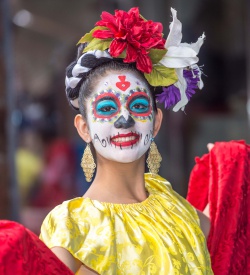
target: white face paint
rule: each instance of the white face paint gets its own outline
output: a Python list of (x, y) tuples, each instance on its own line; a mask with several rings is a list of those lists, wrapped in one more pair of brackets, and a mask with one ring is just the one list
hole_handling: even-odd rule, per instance
[(148, 90), (143, 82), (139, 80), (131, 73), (111, 73), (107, 76), (101, 79), (95, 89), (91, 97), (87, 102), (87, 118), (93, 145), (98, 153), (107, 159), (119, 162), (126, 163), (132, 162), (140, 158), (148, 149), (151, 143), (151, 139), (153, 136), (153, 122), (154, 116), (152, 99)]

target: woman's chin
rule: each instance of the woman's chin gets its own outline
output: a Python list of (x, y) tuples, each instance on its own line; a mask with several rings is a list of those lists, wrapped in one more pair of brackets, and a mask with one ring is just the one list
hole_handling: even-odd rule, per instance
[(146, 152), (129, 152), (126, 150), (121, 151), (115, 152), (111, 154), (103, 154), (97, 153), (103, 158), (101, 159), (105, 159), (108, 161), (110, 161), (120, 163), (129, 164), (127, 163), (132, 163), (140, 159)]

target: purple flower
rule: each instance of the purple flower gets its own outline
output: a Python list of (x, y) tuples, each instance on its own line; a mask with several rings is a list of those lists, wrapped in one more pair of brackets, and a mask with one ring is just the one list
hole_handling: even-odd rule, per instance
[[(181, 99), (181, 94), (179, 88), (177, 88), (174, 84), (167, 87), (163, 87), (163, 91), (161, 94), (157, 94), (156, 97), (157, 101), (161, 103), (164, 103), (164, 107), (167, 109), (177, 104)], [(185, 93), (187, 97), (188, 102), (195, 93), (195, 89), (199, 88), (198, 87), (198, 83), (200, 79), (199, 74), (199, 70), (197, 69), (193, 69), (189, 70), (183, 70), (183, 77), (185, 78), (187, 86)]]
[(175, 86), (173, 85), (171, 85), (167, 87), (163, 87), (163, 91), (161, 94), (157, 94), (156, 97), (157, 101), (161, 103), (164, 103), (164, 107), (167, 109), (174, 105), (179, 101), (180, 101), (181, 97), (179, 89)]
[(199, 71), (196, 69), (192, 69), (194, 70), (185, 70), (183, 71), (183, 75), (187, 83), (186, 95), (189, 101), (193, 94), (195, 94), (195, 89), (199, 88), (198, 87), (199, 77)]

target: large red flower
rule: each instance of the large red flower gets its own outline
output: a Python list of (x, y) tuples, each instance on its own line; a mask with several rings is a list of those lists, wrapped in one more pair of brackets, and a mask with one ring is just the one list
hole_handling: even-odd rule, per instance
[(96, 26), (103, 26), (108, 29), (102, 30), (97, 30), (93, 33), (93, 37), (101, 39), (113, 39), (110, 45), (109, 51), (111, 56), (118, 57), (126, 49), (126, 56), (123, 61), (127, 63), (136, 62), (137, 69), (145, 73), (150, 73), (152, 70), (152, 63), (149, 57), (149, 50), (153, 48), (158, 49), (164, 49), (165, 40), (163, 39), (162, 34), (163, 28), (161, 23), (150, 21), (152, 20), (147, 21), (140, 17), (139, 10), (138, 8), (132, 8), (127, 12), (120, 10), (116, 10), (114, 15), (104, 11), (101, 16), (101, 20), (96, 23)]

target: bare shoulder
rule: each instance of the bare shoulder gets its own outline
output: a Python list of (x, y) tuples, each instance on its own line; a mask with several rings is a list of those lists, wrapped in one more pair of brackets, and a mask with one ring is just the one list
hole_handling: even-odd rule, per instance
[(72, 254), (67, 250), (65, 248), (59, 247), (53, 247), (51, 250), (72, 272), (78, 275), (95, 275), (99, 274), (95, 272), (82, 264), (78, 259), (74, 258)]
[(206, 238), (208, 237), (210, 229), (210, 225), (211, 225), (209, 217), (207, 216), (202, 212), (196, 209), (198, 215), (200, 220), (200, 226)]

